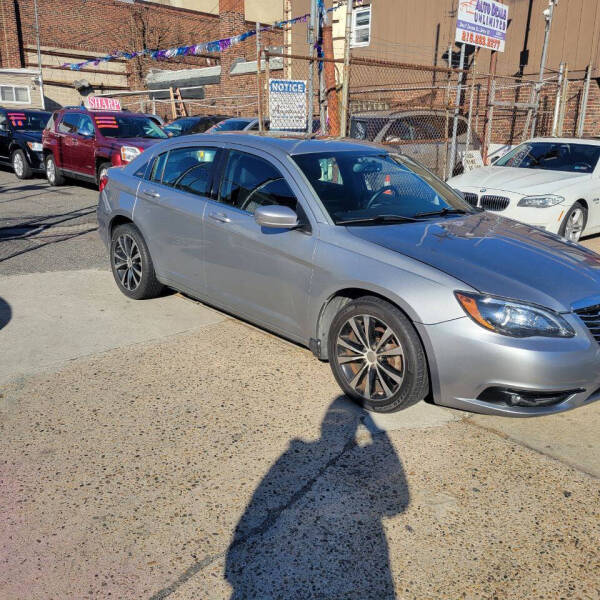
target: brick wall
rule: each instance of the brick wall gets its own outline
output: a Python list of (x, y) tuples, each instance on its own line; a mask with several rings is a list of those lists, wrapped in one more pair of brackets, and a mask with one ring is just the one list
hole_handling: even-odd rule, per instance
[(24, 66), (22, 63), (22, 55), (20, 52), (20, 31), (18, 15), (18, 6), (14, 0), (1, 0), (0, 5), (0, 68), (20, 68)]
[[(163, 48), (204, 42), (237, 34), (254, 28), (255, 24), (244, 21), (244, 0), (220, 0), (221, 16), (135, 0), (133, 4), (109, 0), (38, 0), (41, 44), (74, 52), (92, 52), (98, 56), (117, 50), (133, 51), (142, 48)], [(220, 86), (211, 86), (210, 96), (256, 93), (256, 75), (229, 76), (230, 66), (237, 60), (254, 60), (256, 55), (255, 38), (250, 39), (223, 52), (201, 57), (181, 57), (160, 61), (145, 58), (126, 61), (130, 89), (145, 89), (144, 78), (150, 69), (172, 70), (202, 67), (222, 63), (222, 78)], [(35, 44), (33, 4), (32, 0), (0, 0), (0, 67), (26, 67), (28, 62), (23, 47)], [(263, 43), (273, 45), (282, 45), (283, 33), (278, 31), (263, 34)], [(94, 67), (73, 73), (76, 79), (94, 72)], [(107, 70), (107, 65), (99, 64), (97, 70)], [(70, 59), (75, 63), (84, 59)]]

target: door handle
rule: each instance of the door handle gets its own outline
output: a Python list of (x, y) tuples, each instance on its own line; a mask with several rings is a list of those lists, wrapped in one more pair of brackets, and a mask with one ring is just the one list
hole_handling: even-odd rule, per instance
[(149, 197), (156, 198), (160, 198), (160, 193), (154, 191), (149, 189), (144, 189), (140, 191), (145, 195)]
[(225, 223), (229, 223), (231, 222), (231, 218), (227, 217), (224, 213), (210, 213), (208, 216), (212, 219), (219, 222)]

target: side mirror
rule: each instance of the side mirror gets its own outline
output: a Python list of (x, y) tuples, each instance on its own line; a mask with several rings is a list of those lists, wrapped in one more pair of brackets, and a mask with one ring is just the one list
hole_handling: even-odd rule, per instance
[(279, 205), (269, 205), (258, 207), (255, 212), (254, 216), (256, 223), (262, 227), (271, 228), (292, 229), (298, 227), (299, 223), (297, 214), (290, 207)]

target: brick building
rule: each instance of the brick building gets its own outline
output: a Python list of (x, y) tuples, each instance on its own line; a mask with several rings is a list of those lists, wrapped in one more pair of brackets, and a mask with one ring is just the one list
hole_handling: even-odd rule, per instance
[[(47, 108), (80, 103), (82, 97), (75, 87), (82, 78), (89, 83), (94, 93), (121, 93), (131, 90), (146, 89), (153, 77), (169, 88), (171, 70), (174, 82), (186, 77), (197, 88), (188, 95), (201, 99), (256, 94), (256, 39), (252, 37), (220, 53), (206, 53), (201, 56), (181, 57), (160, 61), (144, 58), (105, 62), (76, 71), (60, 66), (67, 62), (79, 62), (115, 51), (164, 48), (201, 43), (235, 35), (254, 28), (257, 23), (248, 20), (248, 16), (268, 18), (264, 25), (281, 19), (281, 8), (272, 2), (264, 4), (259, 0), (221, 0), (212, 3), (212, 8), (218, 7), (218, 13), (139, 0), (38, 0), (39, 27), (45, 100)], [(20, 84), (27, 78), (33, 106), (39, 94), (39, 87), (29, 71), (38, 69), (33, 0), (1, 0), (0, 5), (0, 81), (4, 82), (17, 70), (26, 70)], [(264, 45), (281, 46), (283, 42), (282, 31), (262, 33)], [(11, 91), (0, 89), (0, 102), (6, 104)]]

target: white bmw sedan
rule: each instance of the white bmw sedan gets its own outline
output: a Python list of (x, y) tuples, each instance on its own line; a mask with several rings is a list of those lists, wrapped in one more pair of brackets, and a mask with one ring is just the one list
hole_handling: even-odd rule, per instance
[(600, 232), (600, 140), (571, 138), (535, 138), (521, 144), (495, 162), (492, 166), (479, 168), (450, 179), (448, 183), (461, 192), (471, 205), (556, 233), (570, 241), (577, 242), (581, 236)]

